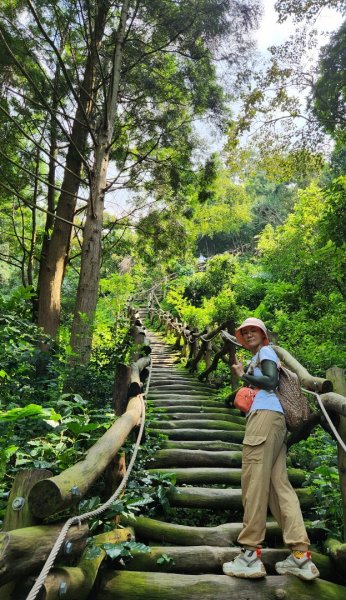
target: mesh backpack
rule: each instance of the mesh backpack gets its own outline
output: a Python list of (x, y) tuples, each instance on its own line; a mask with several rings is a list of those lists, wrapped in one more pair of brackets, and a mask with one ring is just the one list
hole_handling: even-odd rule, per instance
[(287, 427), (291, 431), (299, 428), (309, 419), (310, 411), (307, 399), (302, 392), (299, 379), (297, 375), (279, 362), (279, 381), (277, 390), (275, 392), (279, 399), (284, 411)]
[[(278, 368), (279, 372), (279, 379), (278, 386), (275, 392), (279, 399), (285, 415), (287, 429), (291, 431), (298, 429), (310, 418), (310, 411), (307, 399), (302, 392), (299, 378), (295, 373), (283, 365), (279, 362)], [(260, 365), (260, 359), (259, 353), (255, 367)]]

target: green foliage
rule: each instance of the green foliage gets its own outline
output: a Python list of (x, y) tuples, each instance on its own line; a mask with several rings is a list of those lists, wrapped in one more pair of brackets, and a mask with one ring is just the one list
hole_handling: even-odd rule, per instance
[(333, 35), (328, 45), (322, 49), (319, 65), (319, 76), (313, 88), (313, 109), (319, 121), (324, 129), (334, 137), (341, 140), (346, 141), (345, 132), (346, 110), (346, 79), (345, 75), (346, 67), (346, 22), (344, 22), (340, 29)]
[(150, 552), (150, 548), (146, 545), (142, 543), (135, 542), (129, 541), (130, 542), (112, 543), (108, 543), (102, 544), (102, 548), (106, 551), (108, 557), (109, 557), (113, 560), (123, 558), (131, 559), (136, 554), (141, 554)]
[(341, 539), (341, 532), (343, 528), (343, 518), (341, 496), (339, 481), (339, 475), (337, 467), (336, 442), (323, 430), (319, 426), (310, 436), (307, 440), (302, 441), (292, 447), (289, 454), (290, 458), (295, 466), (303, 469), (307, 472), (306, 477), (305, 486), (313, 487), (313, 495), (316, 502), (313, 508), (314, 520), (317, 518), (316, 526), (325, 528), (327, 532), (338, 539)]

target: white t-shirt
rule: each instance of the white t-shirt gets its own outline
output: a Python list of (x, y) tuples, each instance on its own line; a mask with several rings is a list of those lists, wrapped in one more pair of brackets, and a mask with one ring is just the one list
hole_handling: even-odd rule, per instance
[[(282, 413), (284, 412), (278, 397), (277, 396), (274, 391), (269, 391), (262, 389), (256, 394), (254, 401), (248, 414), (249, 414), (255, 410), (270, 410)], [(269, 346), (264, 346), (259, 350), (260, 357), (260, 361), (269, 360), (275, 362), (277, 366), (279, 363), (279, 359), (273, 348)], [(254, 367), (253, 374), (255, 376), (259, 376), (263, 374), (259, 366)], [(252, 357), (251, 364), (255, 365), (258, 360), (258, 353)]]

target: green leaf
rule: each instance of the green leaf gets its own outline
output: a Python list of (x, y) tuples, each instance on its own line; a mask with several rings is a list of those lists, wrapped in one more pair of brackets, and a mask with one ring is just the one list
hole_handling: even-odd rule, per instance
[(58, 420), (62, 417), (59, 414), (55, 413), (54, 409), (49, 408), (44, 408), (40, 405), (34, 404), (30, 404), (22, 408), (14, 408), (8, 411), (0, 411), (0, 422), (15, 422), (23, 419), (30, 418), (36, 418)]

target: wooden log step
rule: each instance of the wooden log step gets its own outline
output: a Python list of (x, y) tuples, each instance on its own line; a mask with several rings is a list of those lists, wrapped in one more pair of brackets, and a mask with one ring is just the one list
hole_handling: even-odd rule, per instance
[(309, 585), (296, 577), (288, 576), (271, 576), (255, 581), (211, 574), (205, 575), (190, 575), (171, 573), (146, 573), (134, 571), (115, 571), (106, 574), (101, 582), (100, 588), (96, 598), (104, 600), (138, 600), (142, 598), (149, 598), (153, 600), (211, 600), (228, 600), (233, 597), (239, 600), (273, 600), (279, 598), (313, 600), (320, 598), (324, 600), (345, 600), (345, 587), (337, 584), (319, 579)]
[(235, 423), (239, 424), (245, 427), (245, 418), (240, 416), (232, 415), (225, 413), (204, 412), (202, 409), (201, 411), (197, 413), (191, 412), (193, 413), (168, 413), (169, 420), (192, 420), (196, 419), (200, 420), (223, 421)]
[(166, 413), (201, 413), (210, 412), (231, 415), (240, 416), (239, 410), (235, 409), (231, 409), (225, 406), (215, 406), (214, 401), (211, 406), (201, 405), (192, 405), (180, 404), (172, 406), (168, 404), (165, 408)]
[[(236, 547), (231, 548), (210, 546), (152, 546), (149, 553), (142, 553), (133, 556), (133, 559), (126, 563), (126, 570), (134, 571), (167, 572), (191, 574), (207, 573), (217, 573), (222, 574), (222, 567), (223, 563), (233, 560), (239, 554), (240, 548)], [(262, 560), (265, 565), (267, 573), (276, 576), (275, 563), (284, 560), (289, 554), (291, 550), (284, 548), (264, 548), (262, 551)], [(312, 558), (319, 570), (322, 579), (330, 581), (339, 582), (335, 568), (330, 557), (314, 551)], [(165, 554), (169, 559), (162, 564), (158, 560)]]
[[(155, 372), (152, 371), (152, 380), (160, 382), (182, 380), (189, 382), (195, 382), (201, 385), (201, 383), (192, 375), (183, 373), (179, 373), (175, 371), (169, 371), (166, 369)], [(212, 387), (211, 385), (207, 387)]]
[[(221, 509), (242, 510), (242, 503), (241, 490), (237, 489), (209, 488), (192, 486), (194, 487), (177, 487), (173, 490), (169, 491), (168, 496), (171, 507), (197, 508), (221, 510)], [(315, 502), (311, 488), (300, 488), (295, 490), (297, 494), (303, 511), (313, 506)]]
[(202, 387), (200, 388), (186, 384), (175, 384), (173, 385), (167, 384), (160, 386), (150, 385), (150, 389), (151, 393), (162, 394), (166, 393), (175, 394), (179, 393), (180, 394), (188, 394), (196, 396), (198, 395), (203, 396), (209, 396), (215, 394), (215, 390), (208, 390)]
[(194, 406), (199, 406), (205, 408), (209, 408), (210, 412), (214, 412), (213, 408), (222, 408), (223, 404), (219, 401), (211, 399), (205, 398), (199, 398), (195, 399), (190, 396), (185, 398), (172, 396), (168, 397), (164, 396), (156, 398), (149, 395), (148, 399), (151, 403), (153, 407), (164, 408), (171, 407), (175, 407), (181, 405), (184, 401), (185, 407)]
[(152, 401), (154, 405), (155, 404), (165, 406), (177, 406), (182, 404), (183, 402), (185, 406), (191, 405), (196, 406), (206, 406), (220, 408), (224, 408), (222, 401), (216, 399), (209, 395), (203, 396), (204, 395), (180, 394), (152, 394), (149, 389), (148, 400)]
[[(183, 546), (203, 545), (218, 546), (225, 546), (229, 549), (235, 543), (242, 528), (242, 523), (227, 523), (213, 527), (199, 527), (166, 522), (142, 516), (133, 517), (129, 516), (121, 516), (121, 525), (134, 527), (136, 539), (147, 542), (157, 541), (161, 544), (169, 544)], [(266, 525), (266, 542), (272, 545), (278, 546), (283, 544), (281, 531), (276, 522), (268, 521)], [(325, 538), (326, 533), (323, 527), (319, 528), (305, 521), (305, 524), (310, 540), (314, 542)]]
[(244, 431), (231, 431), (219, 430), (197, 429), (166, 429), (165, 434), (168, 438), (168, 440), (187, 440), (191, 441), (198, 440), (204, 440), (223, 441), (241, 443), (244, 437)]
[(192, 467), (241, 467), (242, 453), (235, 451), (231, 452), (227, 451), (218, 452), (214, 451), (178, 449), (179, 450), (161, 449), (156, 452), (155, 456), (150, 459), (147, 464), (147, 468), (161, 468)]
[(167, 377), (161, 380), (153, 378), (150, 383), (150, 388), (169, 388), (167, 389), (175, 388), (173, 389), (180, 388), (185, 388), (189, 389), (193, 388), (195, 390), (211, 391), (216, 392), (214, 387), (202, 384), (196, 381), (187, 380), (183, 378), (179, 378), (171, 379)]
[[(226, 484), (233, 486), (240, 487), (241, 479), (241, 468), (228, 468), (206, 467), (208, 468), (198, 467), (193, 468), (190, 467), (186, 468), (163, 468), (147, 469), (151, 473), (174, 473), (176, 477), (176, 484)], [(296, 487), (302, 486), (306, 478), (306, 473), (300, 469), (289, 468), (288, 471), (289, 479), (292, 485)]]
[(170, 449), (186, 449), (197, 450), (220, 451), (242, 451), (242, 444), (228, 442), (207, 440), (199, 440), (195, 441), (183, 440), (175, 440), (173, 441), (165, 441), (163, 444), (163, 448)]
[(164, 421), (156, 420), (151, 423), (151, 427), (155, 426), (156, 428), (163, 429), (175, 429), (194, 428), (199, 429), (201, 426), (204, 429), (208, 429), (228, 431), (232, 431), (236, 430), (245, 431), (245, 426), (238, 423), (233, 423), (228, 421), (214, 420), (209, 421), (204, 419), (189, 419), (191, 420), (185, 419), (187, 420), (173, 421)]

